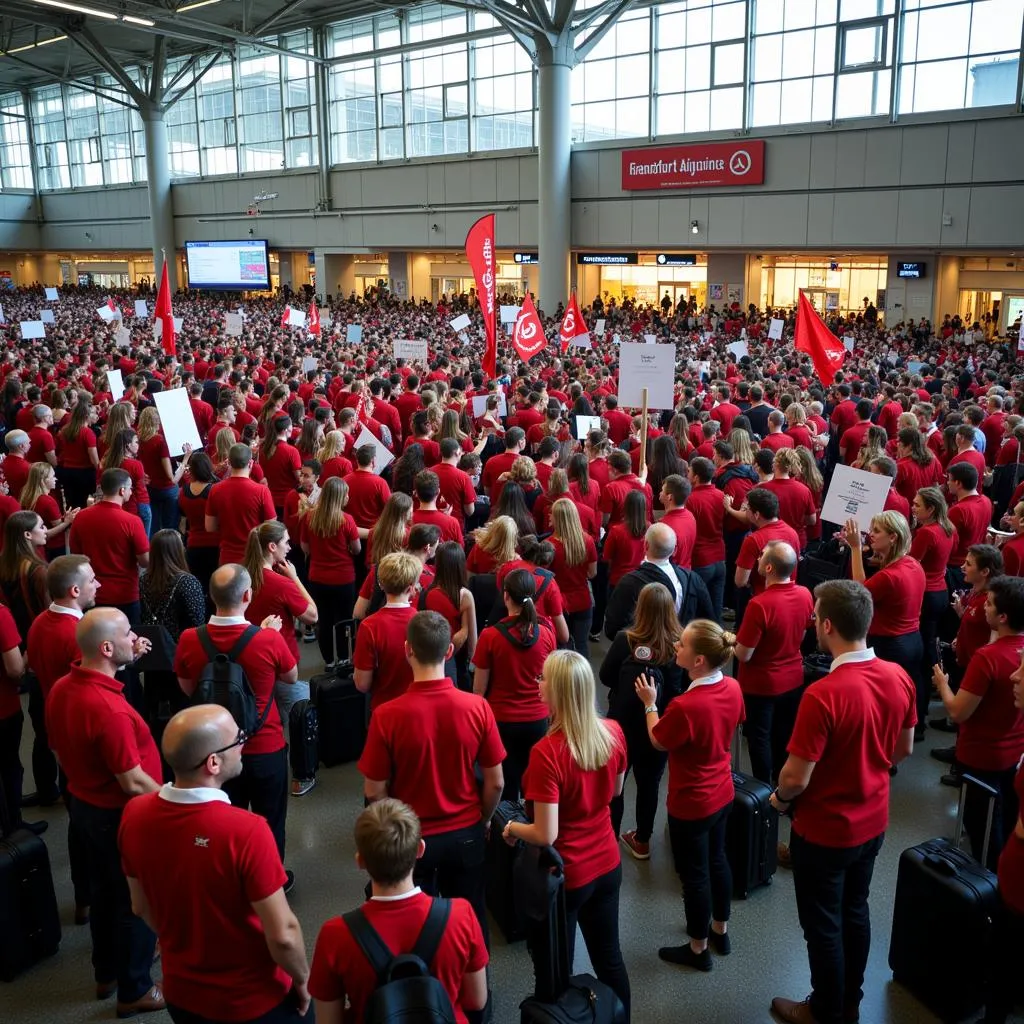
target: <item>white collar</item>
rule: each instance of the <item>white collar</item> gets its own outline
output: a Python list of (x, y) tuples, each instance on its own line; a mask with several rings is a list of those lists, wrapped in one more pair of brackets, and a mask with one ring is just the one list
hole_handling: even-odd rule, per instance
[(406, 608), (410, 608), (411, 606), (410, 602), (398, 602), (396, 603), (390, 603), (383, 606), (381, 610), (389, 609)]
[(656, 560), (645, 556), (642, 563), (653, 565), (665, 571), (671, 571), (671, 560), (668, 558), (660, 560)]
[(384, 902), (396, 902), (412, 898), (420, 894), (421, 890), (419, 886), (414, 886), (410, 891), (396, 895), (386, 896), (377, 896), (375, 895), (370, 897), (371, 901)]
[(228, 616), (212, 615), (209, 619), (209, 625), (220, 626), (249, 625), (248, 620), (243, 616)]
[(875, 660), (876, 656), (873, 648), (868, 647), (862, 650), (857, 650), (848, 652), (833, 659), (830, 668), (830, 672), (834, 671), (839, 666), (850, 663), (862, 663)]
[(165, 783), (158, 792), (160, 798), (168, 802), (183, 805), (192, 805), (219, 802), (230, 804), (230, 799), (222, 790), (212, 787), (176, 788), (173, 783)]
[(712, 685), (721, 681), (724, 677), (722, 670), (716, 670), (707, 675), (691, 680), (689, 689), (704, 686)]
[(68, 615), (76, 619), (81, 619), (84, 613), (76, 607), (69, 607), (52, 602), (49, 607), (50, 611), (56, 614)]

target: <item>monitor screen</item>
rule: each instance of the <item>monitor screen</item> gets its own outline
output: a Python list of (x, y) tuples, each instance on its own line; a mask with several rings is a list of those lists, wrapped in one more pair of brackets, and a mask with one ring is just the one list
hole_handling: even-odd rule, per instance
[(251, 239), (242, 241), (185, 242), (189, 283), (190, 287), (226, 290), (270, 290), (269, 259), (267, 241), (260, 239)]
[(920, 262), (908, 263), (898, 263), (898, 277), (903, 278), (924, 278), (926, 265)]

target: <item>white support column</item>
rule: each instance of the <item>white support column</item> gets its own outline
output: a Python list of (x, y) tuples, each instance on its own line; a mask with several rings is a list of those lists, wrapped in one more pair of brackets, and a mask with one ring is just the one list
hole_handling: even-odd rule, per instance
[(567, 303), (569, 296), (569, 265), (571, 234), (571, 104), (570, 81), (571, 68), (568, 63), (555, 63), (550, 53), (538, 67), (538, 201), (540, 284), (539, 304), (545, 315), (552, 316), (560, 303)]
[(168, 156), (169, 146), (165, 114), (162, 108), (153, 104), (140, 111), (144, 127), (148, 188), (154, 262), (154, 280), (158, 283), (162, 272), (163, 256), (162, 250), (166, 252), (170, 290), (173, 294), (177, 287), (177, 268), (175, 260), (175, 243), (173, 211)]

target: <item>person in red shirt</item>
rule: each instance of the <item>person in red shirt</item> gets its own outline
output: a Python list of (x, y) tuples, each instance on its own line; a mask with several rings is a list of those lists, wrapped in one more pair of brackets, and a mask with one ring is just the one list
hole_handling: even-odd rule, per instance
[(709, 459), (697, 457), (690, 461), (687, 477), (692, 489), (685, 506), (695, 518), (696, 532), (692, 555), (692, 567), (704, 581), (710, 596), (716, 621), (721, 619), (725, 587), (726, 561), (726, 550), (724, 534), (726, 514), (723, 491), (712, 483), (715, 471), (714, 463)]
[(440, 532), (442, 542), (452, 541), (462, 545), (464, 541), (462, 527), (455, 517), (438, 509), (437, 503), (440, 492), (440, 482), (437, 474), (428, 469), (419, 472), (414, 479), (414, 489), (418, 504), (413, 513), (413, 524), (424, 524), (437, 526)]
[(411, 421), (411, 433), (406, 438), (403, 450), (407, 450), (411, 444), (419, 444), (423, 453), (424, 465), (429, 468), (435, 465), (440, 459), (440, 448), (438, 442), (431, 437), (431, 428), (426, 410), (420, 410), (413, 414)]
[[(507, 756), (490, 706), (479, 694), (460, 691), (445, 674), (444, 664), (454, 653), (448, 621), (436, 611), (419, 611), (408, 622), (403, 646), (412, 679), (405, 693), (377, 708), (371, 718), (365, 747), (358, 764), (368, 802), (392, 796), (409, 805), (420, 819), (426, 847), (414, 870), (413, 878), (427, 894), (466, 899), (474, 909), (486, 943), (488, 932), (485, 898), (485, 823), (489, 821), (501, 797), (503, 785), (502, 761)], [(482, 770), (482, 785), (477, 782), (475, 766)]]
[(86, 612), (76, 628), (76, 640), (82, 656), (52, 688), (46, 702), (47, 733), (66, 776), (70, 816), (85, 845), (90, 869), (92, 960), (97, 999), (106, 999), (117, 993), (117, 1014), (123, 1017), (164, 1009), (165, 1000), (151, 973), (156, 938), (143, 920), (133, 914), (130, 895), (117, 845), (117, 833), (125, 806), (135, 797), (158, 791), (162, 774), (161, 759), (147, 724), (126, 700), (116, 671), (132, 662), (150, 646), (148, 641), (136, 637), (126, 616), (116, 608), (96, 608)]
[[(786, 761), (770, 803), (780, 814), (792, 811), (791, 858), (798, 911), (807, 944), (813, 990), (807, 1001), (773, 998), (772, 1010), (788, 1024), (811, 1024), (815, 1021), (856, 1020), (870, 945), (869, 891), (874, 863), (882, 846), (889, 815), (890, 769), (914, 751), (915, 685), (903, 669), (876, 656), (866, 641), (875, 611), (869, 590), (854, 580), (832, 580), (815, 587), (815, 628), (819, 647), (833, 658), (829, 674), (811, 685), (801, 699)], [(845, 937), (842, 943), (832, 941), (837, 933)]]
[(992, 522), (993, 509), (991, 500), (978, 492), (980, 478), (975, 467), (967, 463), (951, 464), (947, 470), (947, 488), (953, 502), (949, 508), (949, 518), (956, 531), (957, 542), (950, 553), (947, 573), (952, 591), (963, 587), (962, 565), (970, 547), (984, 543)]
[(603, 419), (607, 424), (607, 436), (614, 446), (618, 446), (629, 437), (632, 427), (632, 417), (618, 408), (618, 400), (616, 396), (610, 395), (605, 398), (605, 411)]
[(354, 451), (356, 470), (345, 478), (349, 493), (348, 510), (360, 530), (370, 531), (379, 519), (391, 494), (388, 484), (376, 472), (376, 447), (370, 444), (366, 444)]
[(253, 1020), (292, 1024), (302, 1021), (311, 1001), (307, 986), (309, 974), (301, 928), (283, 893), (287, 879), (265, 819), (231, 803), (223, 788), (243, 772), (242, 747), (245, 739), (228, 710), (213, 704), (183, 709), (168, 722), (162, 747), (176, 780), (130, 802), (122, 815), (118, 843), (134, 910), (153, 930), (161, 944), (164, 995), (172, 1020), (199, 1024)]
[(411, 431), (411, 420), (414, 413), (422, 408), (422, 400), (417, 390), (420, 383), (419, 377), (415, 374), (410, 374), (405, 381), (405, 391), (395, 400), (394, 405), (399, 415), (401, 421), (402, 435), (407, 436)]
[(198, 431), (203, 445), (207, 443), (208, 436), (214, 425), (215, 419), (215, 413), (209, 404), (202, 400), (203, 385), (197, 381), (189, 387), (189, 404), (192, 409)]
[[(776, 494), (762, 487), (757, 487), (748, 492), (745, 503), (748, 517), (752, 530), (745, 536), (737, 556), (734, 582), (737, 592), (736, 621), (741, 623), (745, 601), (740, 601), (744, 588), (750, 587), (750, 596), (756, 596), (764, 591), (765, 583), (756, 570), (762, 551), (771, 540), (782, 540), (798, 551), (800, 546), (799, 537), (795, 530), (779, 518), (779, 499)], [(731, 496), (725, 495), (726, 509), (731, 505)]]
[[(184, 630), (179, 640), (174, 661), (174, 669), (183, 692), (191, 697), (202, 672), (216, 653), (236, 652), (234, 659), (242, 668), (255, 695), (258, 714), (264, 723), (243, 745), (243, 773), (228, 785), (226, 791), (235, 806), (250, 808), (268, 820), (282, 863), (284, 858), (288, 787), (287, 747), (284, 740), (283, 725), (274, 700), (275, 684), (293, 685), (298, 678), (297, 663), (281, 633), (282, 624), (278, 616), (270, 616), (257, 628), (247, 621), (245, 613), (252, 600), (252, 582), (247, 571), (239, 564), (227, 564), (218, 568), (211, 577), (210, 592), (216, 611), (206, 626)], [(289, 871), (286, 890), (291, 888), (293, 877)]]
[(644, 674), (635, 683), (636, 695), (643, 704), (650, 741), (656, 750), (668, 751), (669, 782), (667, 799), (669, 834), (675, 869), (682, 883), (687, 935), (691, 938), (687, 944), (659, 947), (658, 955), (663, 961), (707, 972), (713, 968), (711, 950), (727, 956), (731, 944), (728, 931), (732, 893), (732, 876), (725, 846), (727, 820), (734, 798), (731, 758), (732, 738), (744, 718), (743, 695), (736, 680), (723, 674), (722, 668), (732, 659), (737, 637), (710, 620), (696, 619), (688, 623), (675, 647), (677, 665), (689, 674), (689, 689), (672, 700), (661, 714), (657, 704), (657, 686)]
[(761, 483), (760, 487), (775, 494), (779, 502), (779, 518), (796, 532), (799, 542), (798, 553), (807, 547), (808, 532), (817, 523), (817, 505), (812, 491), (800, 478), (803, 468), (800, 455), (794, 450), (783, 450), (775, 453), (772, 478)]
[[(397, 954), (413, 952), (436, 902), (414, 882), (414, 873), (426, 848), (415, 812), (398, 800), (389, 798), (376, 801), (360, 814), (355, 825), (356, 862), (370, 877), (370, 897), (358, 911), (364, 923), (380, 936), (387, 949)], [(379, 983), (378, 975), (352, 934), (349, 915), (326, 920), (316, 939), (309, 985), (320, 1024), (341, 1024), (346, 1019), (365, 1020), (366, 1004)], [(489, 954), (477, 919), (466, 899), (452, 899), (442, 936), (430, 961), (431, 974), (441, 983), (453, 1007), (457, 1024), (466, 1024), (469, 1014), (481, 1014), (488, 1000), (486, 969)]]
[(5, 435), (4, 442), (7, 450), (7, 454), (3, 461), (3, 470), (12, 495), (19, 500), (30, 471), (31, 465), (26, 457), (29, 451), (31, 443), (29, 435), (23, 430), (14, 430)]
[(768, 432), (762, 439), (760, 445), (760, 449), (775, 452), (786, 449), (792, 449), (796, 446), (794, 440), (788, 433), (782, 432), (786, 421), (784, 414), (778, 410), (773, 410), (767, 418)]
[(691, 493), (691, 482), (679, 474), (672, 474), (664, 478), (659, 494), (659, 499), (665, 511), (660, 521), (672, 529), (677, 539), (677, 545), (671, 560), (682, 567), (688, 569), (692, 568), (693, 551), (697, 541), (697, 525), (694, 514), (685, 506)]
[(1003, 539), (1000, 549), (1003, 557), (1005, 572), (1009, 575), (1019, 576), (1024, 575), (1024, 502), (1019, 500), (1017, 504), (1011, 506), (1006, 519), (1013, 536)]
[(292, 419), (286, 415), (275, 416), (269, 425), (269, 429), (260, 449), (259, 458), (278, 518), (282, 517), (286, 496), (297, 487), (301, 462), (301, 457), (298, 451), (290, 442), (292, 430)]
[(842, 433), (839, 440), (840, 456), (846, 465), (852, 465), (857, 458), (872, 425), (871, 418), (873, 407), (869, 399), (860, 399), (855, 406), (856, 416), (856, 421)]
[(551, 568), (563, 599), (563, 612), (573, 648), (589, 658), (589, 637), (591, 629), (594, 603), (590, 583), (597, 574), (598, 553), (594, 538), (583, 530), (578, 507), (569, 497), (562, 497), (552, 505), (552, 534), (549, 540), (555, 552)]
[[(992, 787), (997, 792), (987, 864), (991, 871), (996, 869), (999, 856), (1017, 822), (1019, 810), (1014, 782), (1024, 743), (1024, 713), (1015, 706), (1012, 676), (1018, 671), (1024, 652), (1024, 579), (1004, 575), (989, 582), (984, 609), (986, 622), (996, 635), (994, 640), (976, 651), (955, 694), (951, 690), (948, 677), (937, 664), (931, 677), (951, 721), (959, 726), (955, 752), (957, 768)], [(964, 811), (964, 824), (974, 857), (980, 860), (985, 842), (988, 805), (987, 795), (968, 786)]]
[(504, 440), (505, 446), (505, 451), (488, 459), (484, 466), (481, 482), (481, 487), (489, 493), (492, 504), (495, 504), (501, 487), (500, 477), (511, 469), (512, 465), (524, 450), (526, 445), (525, 431), (518, 427), (512, 427), (506, 432)]
[(720, 424), (720, 435), (725, 438), (730, 434), (734, 418), (742, 414), (740, 408), (730, 401), (731, 391), (728, 385), (718, 385), (716, 396), (716, 403), (710, 413), (710, 418)]
[(52, 466), (57, 466), (57, 461), (54, 438), (52, 431), (54, 425), (53, 410), (47, 405), (37, 405), (34, 410), (34, 424), (28, 435), (30, 443), (27, 458), (30, 463), (46, 461)]
[(894, 511), (899, 513), (909, 522), (911, 514), (910, 502), (897, 491), (894, 484), (897, 473), (897, 467), (896, 462), (887, 456), (879, 456), (871, 461), (865, 468), (869, 471), (878, 475), (887, 476), (891, 481), (889, 490), (887, 493), (883, 511)]
[[(532, 802), (532, 823), (507, 822), (502, 837), (512, 846), (519, 840), (538, 846), (554, 846), (563, 859), (568, 942), (567, 963), (573, 963), (577, 923), (581, 931), (597, 977), (618, 995), (630, 1020), (630, 985), (619, 942), (619, 894), (622, 876), (621, 856), (611, 821), (610, 802), (622, 792), (627, 761), (625, 738), (617, 722), (598, 716), (593, 672), (587, 660), (577, 652), (562, 650), (550, 654), (544, 664), (539, 693), (550, 714), (549, 733), (533, 746), (524, 780), (525, 799)], [(552, 958), (563, 955), (551, 948), (549, 923), (532, 926), (530, 948), (538, 979), (549, 975)]]
[(603, 525), (609, 529), (623, 520), (625, 498), (633, 490), (640, 491), (646, 498), (646, 523), (651, 524), (653, 512), (653, 495), (651, 486), (633, 473), (629, 454), (617, 448), (608, 456), (609, 483), (601, 488), (600, 509), (603, 516)]
[(898, 435), (896, 489), (908, 502), (912, 502), (917, 492), (923, 487), (941, 485), (944, 479), (941, 461), (925, 447), (921, 433), (913, 428), (902, 428)]
[(474, 514), (477, 497), (473, 483), (469, 475), (457, 466), (464, 450), (456, 438), (446, 438), (439, 441), (440, 461), (432, 468), (439, 481), (441, 499), (451, 508), (451, 515), (458, 521), (461, 528), (465, 528), (466, 518)]
[(975, 428), (968, 424), (962, 424), (957, 427), (955, 432), (956, 452), (950, 459), (947, 465), (947, 470), (953, 466), (963, 462), (970, 463), (977, 471), (979, 480), (983, 479), (986, 469), (986, 457), (976, 450), (973, 445), (975, 434)]
[[(19, 686), (25, 671), (25, 663), (21, 649), (21, 637), (12, 614), (6, 606), (0, 604), (0, 803), (6, 828), (12, 831), (18, 828), (27, 828), (35, 834), (42, 834), (48, 826), (46, 822), (26, 823), (22, 820), (24, 770), (19, 756), (24, 722)], [(56, 802), (60, 795), (47, 795), (47, 802)], [(45, 787), (46, 779), (36, 781), (39, 788)]]
[(228, 459), (231, 475), (215, 485), (207, 498), (204, 524), (207, 534), (220, 534), (220, 565), (241, 563), (251, 530), (268, 520), (276, 519), (276, 511), (270, 490), (264, 485), (255, 483), (250, 477), (253, 466), (253, 450), (246, 444), (236, 444), (231, 447)]

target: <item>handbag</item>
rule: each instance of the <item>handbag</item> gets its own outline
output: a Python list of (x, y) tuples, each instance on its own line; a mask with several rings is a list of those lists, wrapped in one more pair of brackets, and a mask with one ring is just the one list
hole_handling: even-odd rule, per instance
[(144, 672), (172, 672), (176, 648), (176, 642), (163, 622), (174, 598), (182, 573), (175, 581), (170, 593), (158, 612), (150, 614), (149, 621), (143, 623), (135, 631), (138, 636), (148, 638), (151, 643), (151, 650), (139, 657), (135, 664), (138, 670)]

